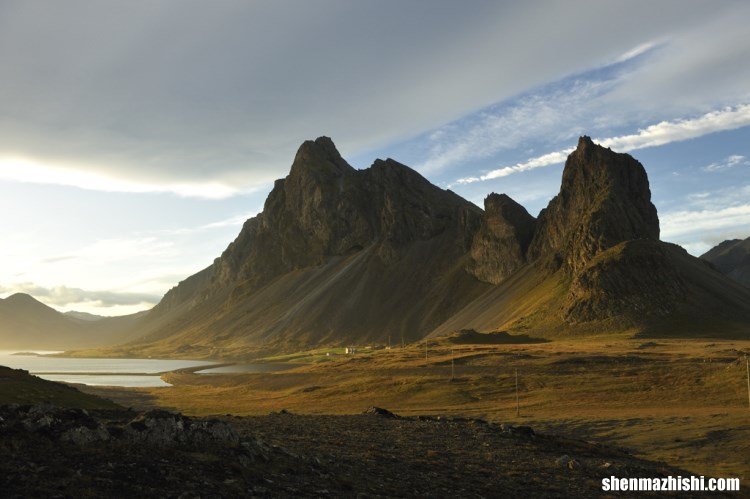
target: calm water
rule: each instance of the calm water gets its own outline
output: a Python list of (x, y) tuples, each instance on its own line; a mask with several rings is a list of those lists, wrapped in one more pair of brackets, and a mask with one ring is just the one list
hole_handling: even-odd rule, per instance
[[(149, 359), (124, 359), (66, 358), (12, 355), (16, 351), (0, 351), (0, 364), (8, 367), (24, 369), (44, 379), (102, 386), (145, 387), (171, 386), (162, 380), (157, 373), (179, 369), (211, 364), (207, 361)], [(36, 352), (44, 354), (57, 352)]]

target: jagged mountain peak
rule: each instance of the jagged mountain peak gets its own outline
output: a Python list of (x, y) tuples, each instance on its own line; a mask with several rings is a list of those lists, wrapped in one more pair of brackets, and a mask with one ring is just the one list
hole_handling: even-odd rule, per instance
[(514, 200), (511, 197), (504, 193), (499, 194), (492, 192), (484, 198), (484, 209), (486, 214), (493, 214), (510, 213), (514, 211), (521, 211), (526, 212), (525, 208)]
[(340, 155), (330, 137), (306, 141), (300, 146), (288, 177), (276, 182), (265, 203), (263, 212), (246, 223), (236, 241), (230, 245), (216, 264), (220, 282), (225, 284), (237, 278), (246, 282), (245, 288), (256, 288), (287, 272), (322, 264), (332, 257), (348, 255), (369, 247), (386, 263), (392, 263), (403, 255), (402, 249), (417, 240), (428, 240), (448, 230), (456, 231), (466, 240), (467, 227), (475, 227), (482, 212), (455, 194), (438, 188), (414, 170), (392, 159), (376, 160), (369, 169), (359, 170), (352, 168)]
[(563, 172), (560, 192), (539, 215), (539, 227), (531, 244), (530, 255), (533, 259), (543, 258), (554, 261), (574, 272), (578, 271), (597, 253), (625, 241), (637, 239), (659, 240), (659, 222), (656, 209), (652, 203), (648, 178), (644, 167), (630, 155), (614, 152), (595, 143), (585, 135), (579, 139), (578, 147), (567, 158)]
[(307, 140), (302, 143), (298, 149), (291, 167), (290, 173), (289, 177), (304, 176), (311, 172), (326, 176), (331, 175), (336, 176), (355, 172), (354, 168), (347, 163), (340, 154), (331, 138), (325, 136), (321, 136), (314, 140)]
[(579, 137), (576, 149), (580, 154), (584, 154), (592, 148), (598, 145), (594, 143), (594, 142), (590, 136), (586, 135), (583, 135)]

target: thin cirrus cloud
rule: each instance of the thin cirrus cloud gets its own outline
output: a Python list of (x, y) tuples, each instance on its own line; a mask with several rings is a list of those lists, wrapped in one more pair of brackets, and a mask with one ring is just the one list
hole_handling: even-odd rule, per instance
[[(543, 86), (516, 98), (487, 107), (462, 119), (439, 128), (425, 138), (430, 145), (428, 157), (416, 168), (423, 174), (437, 173), (448, 168), (495, 157), (499, 154), (538, 140), (542, 138), (551, 142), (565, 141), (580, 131), (604, 125), (610, 117), (601, 101), (608, 94), (627, 81), (627, 76), (657, 53), (662, 44), (653, 41), (637, 46), (609, 63)], [(557, 156), (532, 159), (526, 167), (534, 167), (555, 160)], [(626, 112), (619, 112), (617, 122), (627, 122), (631, 119)]]
[(737, 166), (745, 166), (750, 165), (750, 161), (747, 160), (745, 156), (735, 154), (727, 157), (722, 161), (710, 163), (710, 164), (703, 167), (702, 169), (707, 172), (715, 172), (727, 170), (733, 168)]
[[(604, 147), (609, 147), (620, 152), (627, 152), (650, 147), (654, 147), (695, 138), (712, 133), (731, 130), (750, 125), (750, 105), (746, 104), (710, 112), (696, 118), (671, 121), (663, 121), (639, 130), (637, 133), (594, 140)], [(456, 180), (453, 184), (467, 184), (494, 179), (534, 169), (562, 163), (574, 149), (568, 148), (545, 154), (514, 165), (492, 170), (480, 176), (466, 177)]]
[(542, 92), (520, 98), (511, 105), (487, 109), (458, 122), (440, 128), (429, 135), (430, 150), (427, 159), (416, 167), (422, 174), (438, 173), (447, 168), (468, 162), (492, 157), (502, 151), (513, 149), (533, 137), (565, 134), (571, 121), (586, 122), (591, 108), (583, 105), (607, 90), (614, 82), (606, 80), (592, 81), (578, 80), (569, 85), (546, 93)]

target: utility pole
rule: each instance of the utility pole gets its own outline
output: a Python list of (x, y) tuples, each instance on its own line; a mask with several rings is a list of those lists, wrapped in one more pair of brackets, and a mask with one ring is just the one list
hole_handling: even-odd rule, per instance
[(516, 367), (515, 372), (515, 381), (516, 401), (516, 417), (520, 416), (520, 405), (519, 401), (518, 380), (518, 370)]
[(745, 358), (746, 358), (747, 379), (748, 391), (748, 403), (750, 408), (750, 359), (746, 354)]
[(426, 342), (425, 344), (425, 357), (426, 361), (428, 357), (428, 347)]
[(454, 373), (455, 375), (454, 366), (454, 350), (452, 347), (451, 352), (451, 381), (454, 381)]

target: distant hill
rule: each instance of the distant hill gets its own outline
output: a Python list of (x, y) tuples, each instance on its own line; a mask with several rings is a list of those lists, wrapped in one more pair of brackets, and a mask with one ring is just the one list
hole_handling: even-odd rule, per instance
[(659, 219), (651, 198), (646, 170), (634, 158), (596, 145), (584, 136), (565, 164), (560, 192), (536, 218), (506, 195), (492, 194), (486, 198), (484, 211), (451, 192), (436, 187), (412, 169), (391, 159), (375, 161), (369, 169), (355, 170), (339, 154), (330, 138), (323, 137), (300, 146), (287, 178), (277, 181), (260, 214), (246, 222), (236, 240), (207, 268), (176, 286), (137, 324), (144, 337), (109, 353), (193, 356), (248, 355), (261, 350), (291, 350), (324, 344), (399, 343), (471, 328), (481, 331), (507, 330), (545, 336), (626, 331), (641, 334), (711, 335), (746, 336), (750, 322), (750, 291), (677, 246), (659, 241)]
[(101, 316), (84, 312), (74, 311), (67, 311), (69, 312), (64, 312), (64, 316), (65, 315), (69, 317), (78, 319), (86, 321), (97, 321), (104, 318), (104, 316)]
[(138, 332), (133, 327), (142, 314), (110, 318), (91, 316), (85, 319), (78, 315), (67, 315), (59, 312), (35, 299), (28, 294), (18, 293), (0, 300), (0, 349), (31, 349), (52, 350), (78, 348), (89, 348), (113, 345), (133, 339)]
[(750, 238), (743, 240), (737, 239), (724, 241), (701, 256), (701, 258), (712, 263), (717, 268), (726, 275), (750, 288)]

